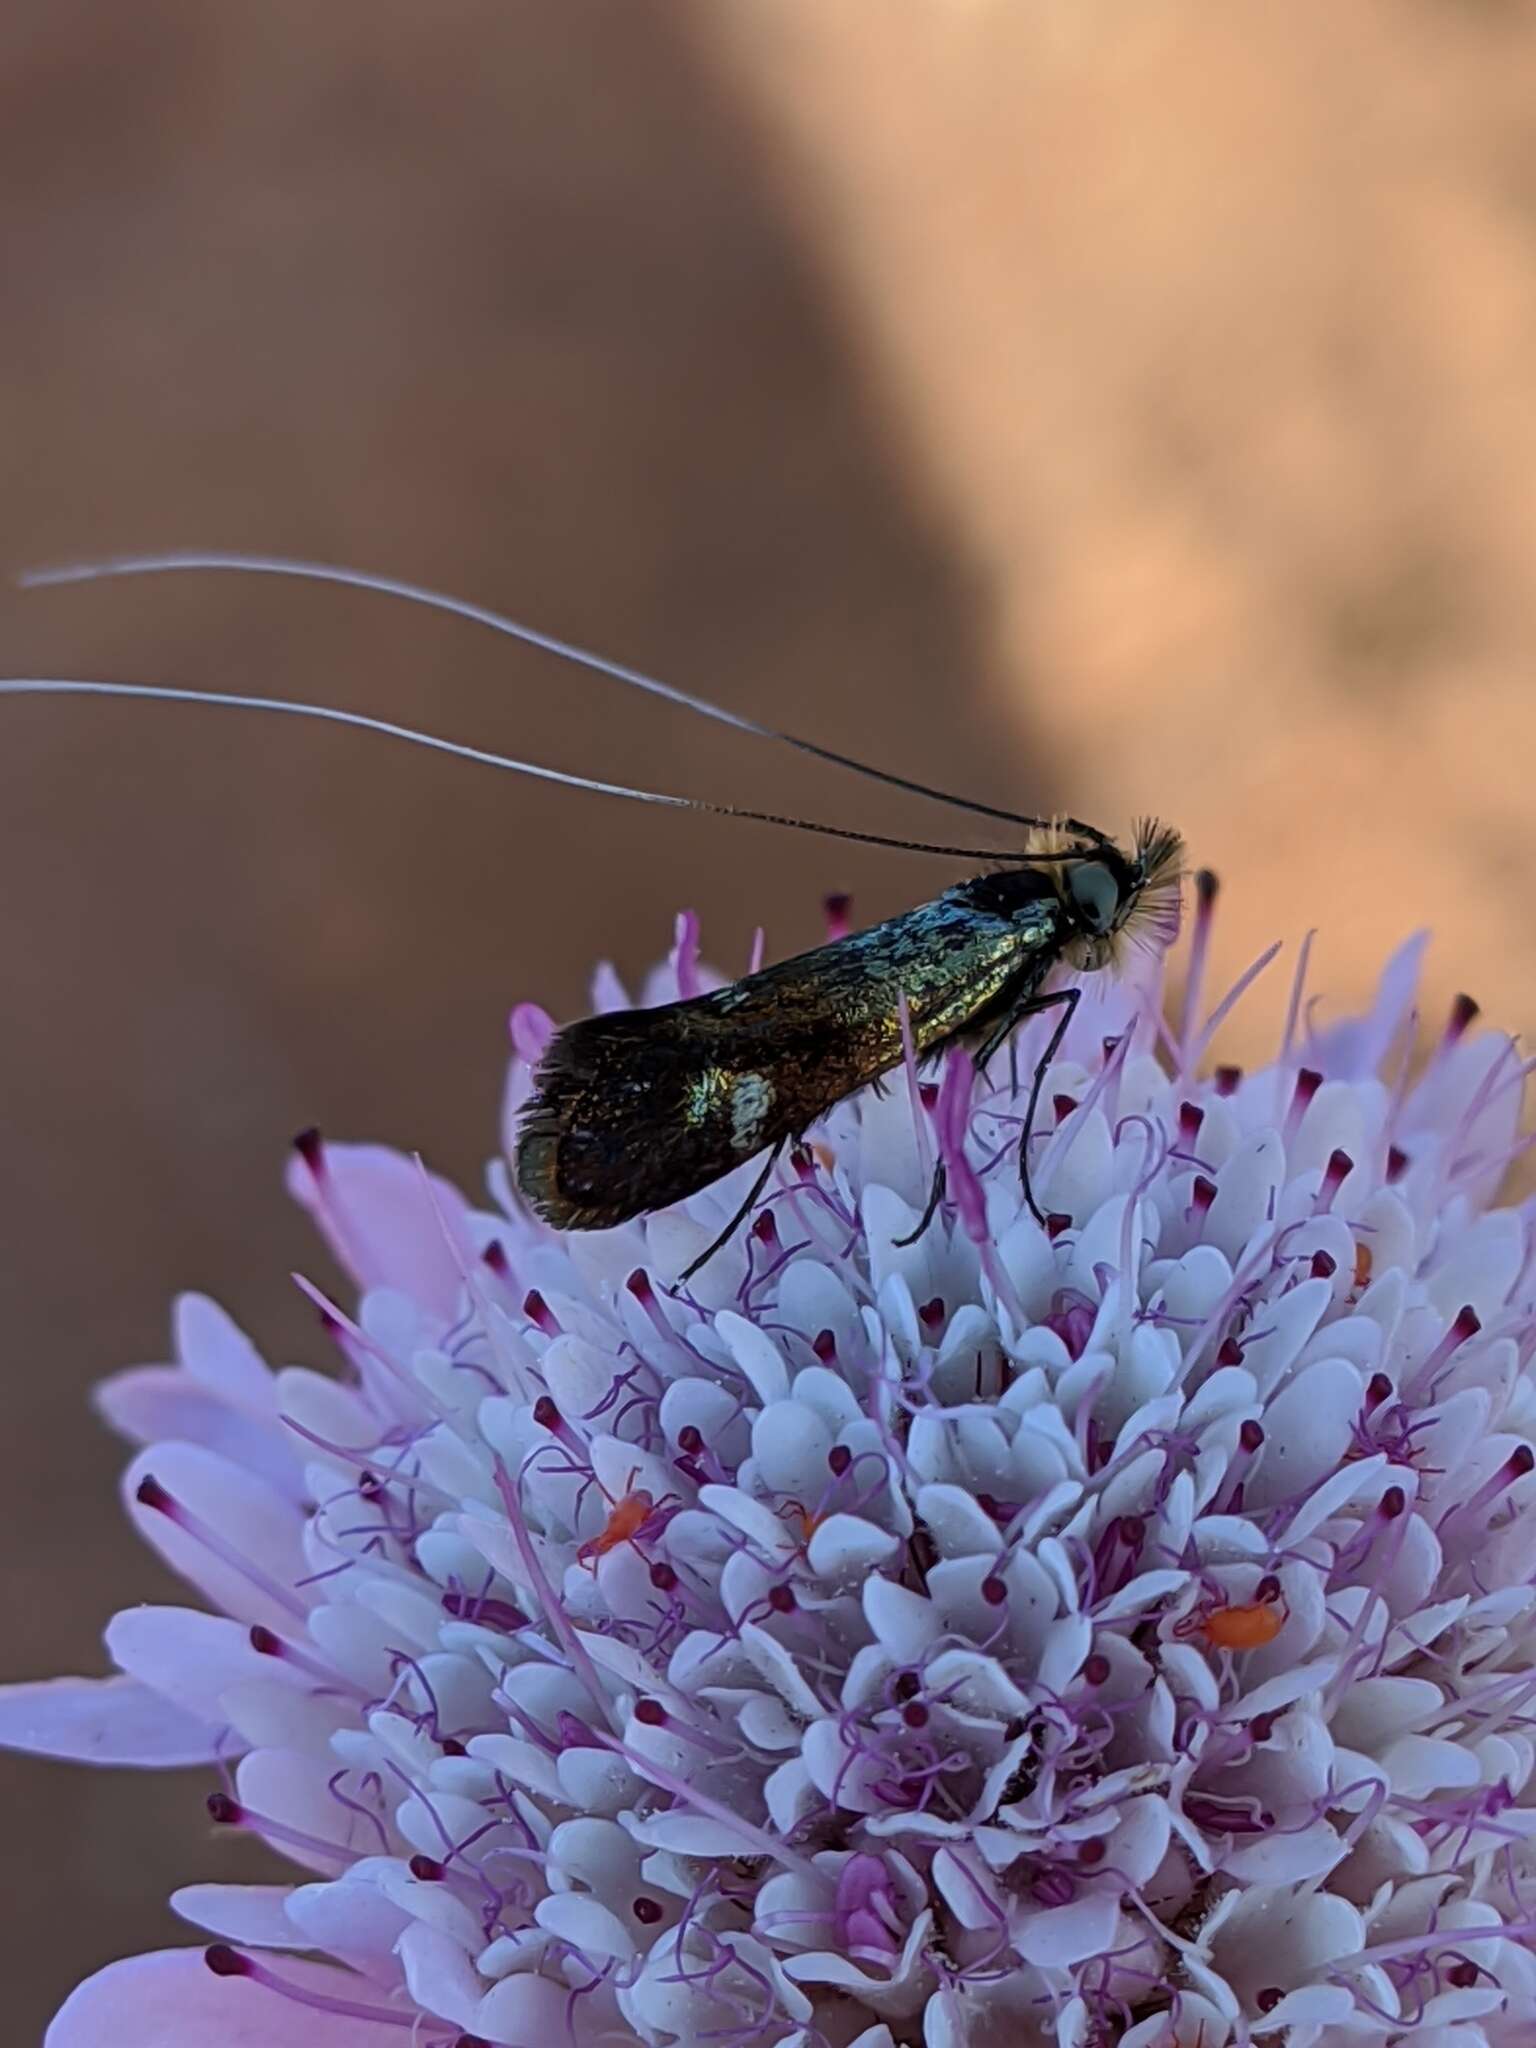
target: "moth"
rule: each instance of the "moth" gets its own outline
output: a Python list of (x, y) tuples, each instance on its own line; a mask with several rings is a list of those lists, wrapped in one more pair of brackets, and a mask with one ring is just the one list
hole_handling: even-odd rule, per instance
[[(780, 1153), (844, 1098), (898, 1066), (909, 1042), (919, 1061), (956, 1042), (974, 1041), (982, 1068), (1028, 1016), (1054, 1009), (1054, 1028), (1034, 1072), (1019, 1155), (1025, 1195), (1042, 1222), (1028, 1179), (1028, 1145), (1041, 1087), (1080, 997), (1080, 987), (1043, 988), (1058, 965), (1088, 974), (1106, 969), (1134, 935), (1167, 927), (1181, 850), (1177, 835), (1151, 819), (1139, 826), (1129, 855), (1101, 834), (1086, 838), (1041, 825), (1009, 864), (955, 886), (932, 901), (700, 996), (655, 1008), (610, 1013), (573, 1023), (556, 1034), (539, 1067), (517, 1141), (516, 1176), (521, 1195), (543, 1219), (562, 1230), (608, 1227), (687, 1197), (763, 1153), (759, 1178), (725, 1237), (756, 1204)], [(937, 1175), (924, 1223), (943, 1192)]]
[[(756, 1204), (781, 1153), (841, 1100), (890, 1073), (910, 1052), (921, 1060), (964, 1042), (983, 1069), (1027, 1017), (1054, 1010), (1052, 1033), (1035, 1067), (1018, 1155), (1025, 1198), (1043, 1222), (1029, 1179), (1029, 1145), (1042, 1085), (1080, 997), (1080, 985), (1045, 986), (1057, 968), (1088, 976), (1114, 967), (1130, 943), (1167, 944), (1177, 928), (1182, 840), (1158, 820), (1140, 821), (1128, 851), (1082, 820), (1041, 818), (965, 798), (770, 727), (480, 607), (409, 583), (287, 558), (201, 553), (134, 557), (35, 573), (32, 584), (192, 569), (224, 569), (342, 583), (447, 611), (691, 711), (941, 804), (1006, 823), (1022, 839), (1012, 850), (940, 845), (711, 803), (579, 776), (339, 708), (246, 695), (104, 681), (0, 679), (0, 694), (117, 696), (273, 712), (338, 723), (585, 791), (986, 864), (985, 871), (898, 915), (686, 1001), (588, 1018), (559, 1030), (543, 1057), (518, 1135), (514, 1173), (522, 1198), (558, 1230), (604, 1229), (688, 1197), (761, 1155), (763, 1163), (747, 1200), (689, 1274), (724, 1244)], [(925, 1228), (944, 1192), (940, 1167), (918, 1232)]]

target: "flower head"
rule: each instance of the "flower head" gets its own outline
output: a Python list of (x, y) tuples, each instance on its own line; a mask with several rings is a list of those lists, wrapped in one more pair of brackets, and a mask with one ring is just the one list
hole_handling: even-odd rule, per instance
[[(106, 1415), (142, 1445), (124, 1485), (139, 1530), (214, 1609), (134, 1608), (107, 1630), (118, 1678), (16, 1688), (0, 1702), (5, 1740), (100, 1761), (220, 1764), (213, 1822), (273, 1844), (305, 1874), (292, 1888), (194, 1884), (174, 1901), (212, 1946), (118, 1964), (77, 1991), (51, 2030), (50, 2047), (189, 2048), (217, 2038), (336, 2048), (619, 2041), (941, 2048), (1508, 2048), (1536, 2025), (1533, 1703), (1536, 1698), (1536, 1276), (1531, 1209), (1491, 1207), (1517, 1137), (1523, 1069), (1510, 1042), (1457, 1016), (1421, 1070), (1404, 1064), (1419, 946), (1395, 956), (1370, 1014), (1323, 1032), (1303, 1028), (1300, 984), (1273, 1064), (1208, 1074), (1198, 985), (1208, 894), (1177, 1030), (1148, 980), (1084, 999), (1045, 1085), (1031, 1171), (1048, 1223), (1023, 1206), (1016, 1161), (1035, 1040), (978, 1076), (968, 1058), (842, 1105), (783, 1166), (740, 1238), (679, 1285), (744, 1190), (730, 1183), (621, 1229), (558, 1239), (520, 1211), (498, 1161), (485, 1214), (399, 1155), (301, 1140), (291, 1179), (361, 1296), (318, 1304), (345, 1373), (271, 1372), (219, 1309), (194, 1296), (177, 1308), (177, 1362), (109, 1382)], [(551, 1026), (527, 1006), (513, 1013), (512, 1117)], [(701, 985), (689, 921), (646, 1001)], [(910, 1244), (935, 1155), (949, 1168), (946, 1205)]]

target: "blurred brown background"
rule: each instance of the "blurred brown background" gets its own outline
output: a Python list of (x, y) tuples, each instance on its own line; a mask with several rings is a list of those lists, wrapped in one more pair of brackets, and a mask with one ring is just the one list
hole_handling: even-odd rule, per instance
[[(1533, 1021), (1531, 648), (1536, 644), (1536, 13), (1521, 0), (1357, 0), (1348, 8), (1083, 0), (331, 1), (327, 5), (15, 0), (0, 18), (0, 567), (158, 544), (280, 549), (380, 568), (480, 598), (832, 744), (1004, 802), (1064, 802), (1114, 828), (1141, 806), (1171, 814), (1228, 882), (1217, 956), (1232, 971), (1270, 938), (1321, 925), (1317, 984), (1342, 1003), (1406, 930), (1435, 923), (1435, 1004), (1466, 985), (1513, 1028)], [(10, 703), (0, 737), (0, 1289), (10, 1454), (0, 1508), (0, 1676), (99, 1669), (98, 1628), (116, 1605), (168, 1590), (122, 1536), (111, 1487), (122, 1456), (86, 1410), (94, 1378), (161, 1352), (171, 1292), (208, 1287), (278, 1356), (321, 1354), (283, 1276), (315, 1255), (279, 1193), (284, 1140), (301, 1124), (400, 1141), (474, 1183), (492, 1139), (507, 1004), (526, 995), (572, 1010), (597, 954), (633, 970), (665, 947), (675, 906), (695, 904), (720, 964), (741, 963), (759, 919), (780, 953), (814, 938), (822, 890), (850, 886), (871, 917), (935, 890), (946, 868), (561, 795), (344, 734), (166, 710)], [(346, 593), (209, 577), (0, 598), (6, 672), (120, 676), (312, 696), (504, 745), (561, 765), (897, 829), (948, 832), (954, 820), (642, 703), (459, 625)], [(111, 1955), (180, 1936), (160, 1902), (177, 1879), (258, 1872), (204, 1826), (197, 1782), (114, 1779), (0, 1758), (8, 1878), (0, 1941), (10, 2039), (29, 2041), (72, 1979)], [(1276, 984), (1232, 1042), (1260, 1046), (1284, 998)]]

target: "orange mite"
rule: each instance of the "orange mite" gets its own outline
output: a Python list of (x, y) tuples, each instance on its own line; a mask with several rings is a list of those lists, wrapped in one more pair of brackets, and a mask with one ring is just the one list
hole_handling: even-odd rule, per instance
[(577, 1557), (579, 1563), (591, 1563), (595, 1571), (595, 1561), (612, 1549), (633, 1539), (654, 1511), (655, 1503), (649, 1490), (637, 1489), (624, 1495), (613, 1505), (602, 1530), (578, 1546)]
[(807, 1545), (825, 1516), (806, 1508), (798, 1499), (788, 1499), (784, 1504), (784, 1512), (790, 1524), (798, 1533), (802, 1545)]
[(1358, 1299), (1359, 1294), (1365, 1290), (1372, 1276), (1373, 1254), (1369, 1244), (1357, 1240), (1353, 1265), (1353, 1282), (1354, 1292), (1351, 1299)]
[(1283, 1626), (1285, 1617), (1281, 1609), (1270, 1602), (1218, 1607), (1200, 1619), (1199, 1632), (1212, 1647), (1232, 1651), (1245, 1651), (1265, 1646), (1275, 1639)]

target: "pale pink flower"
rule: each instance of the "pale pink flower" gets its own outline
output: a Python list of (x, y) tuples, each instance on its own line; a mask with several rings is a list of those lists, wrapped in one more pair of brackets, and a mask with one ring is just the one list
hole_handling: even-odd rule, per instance
[[(47, 2048), (379, 2048), (620, 2041), (806, 2048), (1512, 2048), (1536, 2038), (1536, 1804), (1533, 1800), (1536, 1264), (1532, 1209), (1492, 1207), (1517, 1135), (1524, 1069), (1509, 1041), (1457, 1015), (1422, 1068), (1405, 1065), (1418, 943), (1393, 958), (1368, 1016), (1318, 1032), (1297, 997), (1273, 1065), (1200, 1077), (1209, 1036), (1193, 991), (1170, 1031), (1148, 987), (1086, 999), (1048, 1084), (1034, 1171), (1050, 1227), (1023, 1209), (1015, 1160), (1021, 1105), (1003, 1056), (983, 1083), (964, 1060), (844, 1104), (775, 1179), (750, 1228), (683, 1288), (675, 1280), (741, 1197), (740, 1180), (617, 1231), (559, 1239), (525, 1218), (497, 1161), (483, 1213), (394, 1153), (303, 1142), (291, 1182), (361, 1292), (324, 1315), (347, 1372), (271, 1371), (218, 1308), (195, 1296), (177, 1305), (175, 1365), (128, 1372), (102, 1390), (107, 1418), (142, 1446), (124, 1480), (131, 1519), (204, 1604), (128, 1610), (106, 1632), (118, 1677), (19, 1686), (0, 1698), (0, 1738), (95, 1763), (220, 1766), (213, 1819), (276, 1845), (304, 1874), (295, 1885), (192, 1884), (173, 1903), (213, 1944), (115, 1964), (72, 1995)], [(507, 1132), (549, 1021), (515, 1011)], [(907, 1248), (935, 1146), (949, 1162), (951, 1201)], [(689, 922), (647, 1001), (700, 983)]]

